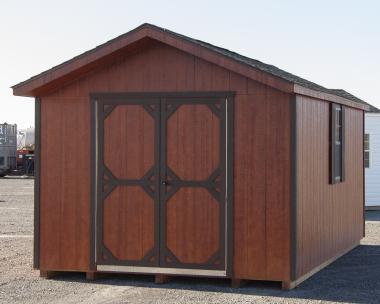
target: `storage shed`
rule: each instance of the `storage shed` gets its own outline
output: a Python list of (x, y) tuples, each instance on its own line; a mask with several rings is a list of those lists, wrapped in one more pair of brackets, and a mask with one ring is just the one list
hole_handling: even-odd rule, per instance
[(237, 284), (242, 280), (269, 280), (282, 282), (283, 288), (291, 288), (357, 245), (363, 236), (363, 181), (363, 130), (365, 103), (342, 90), (330, 90), (267, 64), (150, 24), (144, 24), (131, 31), (13, 87), (14, 95), (35, 97), (36, 111), (36, 159), (34, 267), (47, 277), (55, 271), (78, 271), (87, 273), (88, 279), (100, 272), (153, 273), (159, 281), (166, 275), (179, 275), (227, 277)]
[(380, 210), (380, 110), (373, 106), (370, 106), (370, 110), (365, 113), (365, 123), (364, 146), (364, 155), (365, 177), (365, 204), (366, 210)]

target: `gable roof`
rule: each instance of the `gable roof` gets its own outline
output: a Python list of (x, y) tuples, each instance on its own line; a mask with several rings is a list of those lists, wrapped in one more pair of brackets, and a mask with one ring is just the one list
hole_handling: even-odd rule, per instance
[(117, 58), (136, 51), (155, 40), (172, 46), (250, 78), (285, 92), (300, 94), (344, 104), (365, 110), (369, 110), (369, 105), (362, 100), (341, 89), (329, 89), (273, 66), (214, 45), (179, 34), (174, 32), (151, 24), (146, 23), (134, 29), (65, 62), (39, 74), (12, 87), (14, 95), (25, 96), (37, 96), (42, 92), (51, 90), (87, 72), (95, 67), (109, 63)]
[(370, 108), (369, 112), (372, 113), (380, 113), (380, 109), (376, 108), (377, 107), (370, 106)]
[(369, 104), (367, 105), (369, 105), (369, 109), (368, 112), (371, 113), (380, 113), (380, 109)]
[(380, 112), (380, 110), (374, 106), (362, 100), (346, 91), (342, 89), (330, 89), (330, 91), (331, 91), (335, 94), (360, 103), (367, 105), (369, 109), (368, 108), (368, 112)]

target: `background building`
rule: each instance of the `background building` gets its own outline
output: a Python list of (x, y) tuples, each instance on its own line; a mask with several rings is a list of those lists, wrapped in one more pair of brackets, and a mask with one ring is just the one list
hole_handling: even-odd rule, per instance
[(365, 114), (365, 124), (364, 147), (365, 180), (365, 201), (366, 209), (380, 209), (380, 110), (372, 106), (371, 105), (370, 111)]

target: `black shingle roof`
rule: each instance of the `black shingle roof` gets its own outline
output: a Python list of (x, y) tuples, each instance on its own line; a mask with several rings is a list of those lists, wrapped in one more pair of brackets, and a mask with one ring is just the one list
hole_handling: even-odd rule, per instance
[(184, 35), (150, 24), (145, 24), (158, 30), (167, 33), (198, 45), (242, 63), (246, 64), (251, 67), (267, 73), (280, 78), (287, 81), (313, 90), (338, 96), (363, 104), (370, 106), (372, 108), (377, 109), (355, 96), (343, 90), (339, 89), (329, 89), (317, 84), (280, 69), (275, 66), (267, 64), (255, 59), (250, 58), (224, 48), (218, 47), (209, 43), (200, 40), (194, 39)]
[(368, 104), (370, 108), (368, 112), (375, 113), (380, 113), (380, 109), (377, 108), (369, 104)]
[(335, 92), (332, 94), (338, 95), (357, 102), (365, 104), (370, 107), (368, 112), (380, 112), (380, 109), (377, 108), (367, 103), (351, 94), (344, 90), (340, 89), (330, 89), (330, 91)]
[(252, 68), (262, 71), (289, 82), (317, 91), (334, 95), (339, 96), (370, 107), (370, 112), (380, 112), (380, 110), (367, 103), (355, 96), (341, 89), (329, 89), (317, 84), (280, 69), (275, 66), (267, 64), (255, 59), (250, 58), (224, 48), (219, 47), (206, 42), (189, 37), (149, 23), (145, 23), (128, 32), (110, 40), (98, 46), (52, 68), (39, 74), (34, 76), (27, 80), (17, 84), (11, 88), (17, 87), (36, 78), (43, 76), (44, 74), (55, 70), (76, 59), (81, 58), (127, 35), (144, 27), (150, 27), (158, 31), (164, 32), (173, 36), (195, 44), (232, 59), (247, 65)]

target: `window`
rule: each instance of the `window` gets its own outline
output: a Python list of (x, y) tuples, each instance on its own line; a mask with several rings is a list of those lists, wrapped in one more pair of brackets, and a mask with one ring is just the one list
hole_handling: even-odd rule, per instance
[(0, 166), (4, 166), (4, 157), (0, 157)]
[(365, 168), (369, 168), (370, 160), (369, 161), (370, 141), (370, 136), (367, 132), (365, 135), (364, 133), (364, 166)]
[(330, 183), (333, 184), (338, 183), (344, 181), (344, 139), (345, 117), (344, 106), (332, 103), (330, 110)]

